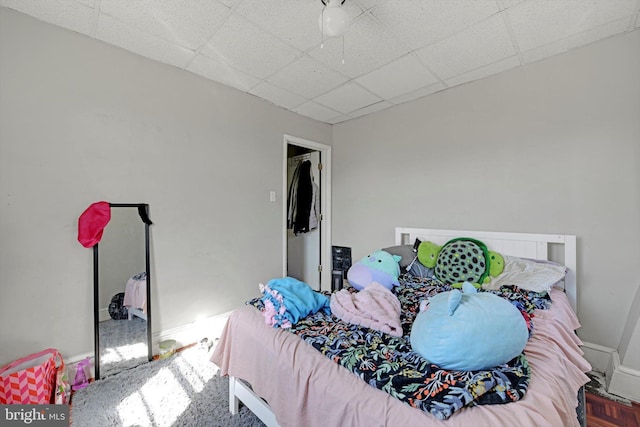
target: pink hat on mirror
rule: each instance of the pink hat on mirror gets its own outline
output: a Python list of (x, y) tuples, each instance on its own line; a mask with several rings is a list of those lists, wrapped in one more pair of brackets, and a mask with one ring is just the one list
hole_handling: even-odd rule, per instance
[(93, 247), (101, 240), (104, 229), (110, 220), (111, 216), (109, 203), (104, 201), (92, 203), (80, 216), (78, 222), (78, 241), (86, 248)]

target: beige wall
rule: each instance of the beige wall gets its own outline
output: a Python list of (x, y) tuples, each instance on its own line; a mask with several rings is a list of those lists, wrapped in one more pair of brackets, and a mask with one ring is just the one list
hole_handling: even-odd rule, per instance
[[(90, 203), (101, 200), (119, 203), (147, 202), (150, 206), (152, 254), (152, 307), (154, 332), (182, 326), (199, 318), (225, 312), (258, 295), (258, 282), (282, 275), (282, 241), (283, 133), (331, 145), (331, 127), (289, 112), (261, 100), (172, 67), (163, 65), (88, 38), (0, 8), (0, 337), (0, 364), (47, 347), (57, 347), (67, 356), (93, 351), (92, 252), (77, 243), (77, 218)], [(278, 202), (269, 203), (269, 191), (277, 191)]]
[[(636, 319), (629, 319), (631, 304), (639, 283), (640, 235), (640, 31), (636, 30), (577, 50), (352, 121), (334, 126), (333, 163), (333, 233), (335, 245), (354, 246), (354, 259), (393, 242), (393, 230), (395, 226), (574, 234), (578, 237), (578, 311), (583, 326), (579, 333), (583, 340), (617, 349), (625, 324), (636, 325)], [(640, 355), (626, 352), (624, 364), (640, 371)], [(640, 329), (628, 334), (629, 340), (640, 343)], [(631, 350), (638, 345), (624, 345)]]

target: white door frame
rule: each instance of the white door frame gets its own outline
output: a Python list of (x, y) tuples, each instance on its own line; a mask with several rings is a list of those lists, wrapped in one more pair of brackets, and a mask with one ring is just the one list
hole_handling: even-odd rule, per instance
[(320, 240), (321, 240), (320, 261), (322, 266), (321, 283), (321, 290), (325, 290), (329, 291), (331, 287), (331, 181), (331, 146), (285, 134), (283, 148), (283, 195), (282, 200), (283, 212), (282, 216), (283, 260), (283, 276), (287, 275), (287, 248), (288, 244), (287, 233), (287, 197), (288, 193), (287, 178), (287, 146), (290, 144), (316, 150), (321, 152), (321, 161), (323, 166), (320, 172), (321, 186), (321, 212), (322, 218)]

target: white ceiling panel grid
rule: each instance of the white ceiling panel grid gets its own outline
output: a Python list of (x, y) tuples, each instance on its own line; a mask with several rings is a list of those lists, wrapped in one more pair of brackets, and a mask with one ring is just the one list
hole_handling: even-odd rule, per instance
[(326, 40), (323, 44), (312, 49), (309, 54), (317, 60), (341, 73), (354, 78), (385, 65), (409, 52), (386, 31), (382, 30), (371, 17), (365, 15), (353, 22), (343, 37), (336, 37)]
[(96, 32), (96, 38), (113, 45), (121, 47), (130, 51), (157, 61), (165, 63), (182, 68), (186, 66), (193, 55), (193, 51), (160, 38), (140, 30), (136, 27), (130, 26), (106, 14), (103, 14), (99, 16)]
[(304, 97), (285, 90), (273, 85), (265, 81), (259, 84), (249, 92), (254, 95), (269, 101), (276, 105), (283, 107), (287, 109), (291, 109), (307, 101)]
[(508, 32), (503, 20), (500, 16), (495, 15), (452, 36), (421, 49), (416, 52), (422, 61), (427, 64), (436, 75), (444, 79), (462, 74), (471, 70), (499, 61), (516, 54)]
[(324, 122), (328, 122), (341, 115), (337, 112), (319, 104), (313, 101), (309, 101), (293, 109), (293, 111), (305, 116), (312, 118), (316, 120)]
[(382, 101), (383, 100), (355, 83), (348, 83), (316, 98), (317, 102), (344, 114), (351, 112)]
[(408, 54), (403, 57), (396, 60), (378, 69), (364, 75), (356, 79), (356, 82), (382, 98), (387, 99), (391, 99), (426, 86), (436, 83), (437, 79), (433, 75), (413, 54)]
[(298, 94), (306, 98), (313, 98), (327, 92), (348, 81), (349, 79), (307, 55), (304, 55), (281, 69), (267, 80), (277, 86)]
[(151, 59), (179, 68), (261, 98), (278, 106), (326, 123), (335, 124), (368, 114), (574, 49), (624, 32), (640, 30), (640, 0), (344, 0), (342, 7), (352, 21), (342, 36), (328, 38), (320, 32), (319, 21), (324, 5), (320, 0), (1, 0), (0, 5), (49, 23), (102, 41)]
[(109, 15), (127, 25), (175, 44), (194, 50), (206, 43), (216, 31), (220, 29), (231, 13), (230, 9), (219, 2), (203, 0), (191, 0), (187, 8), (179, 2), (168, 0), (100, 0), (100, 10), (101, 14)]
[(274, 36), (257, 27), (242, 17), (233, 14), (202, 50), (204, 54), (213, 58), (220, 57), (242, 71), (262, 79), (272, 74), (294, 60), (298, 53), (295, 49), (287, 45)]
[(94, 16), (95, 12), (93, 6), (89, 6), (86, 2), (62, 0), (45, 0), (35, 1), (13, 0), (1, 0), (0, 6), (11, 8), (46, 22), (74, 31), (91, 36), (94, 36), (93, 32), (94, 28)]
[(217, 58), (210, 58), (204, 55), (197, 55), (188, 66), (187, 70), (206, 78), (237, 89), (242, 91), (247, 92), (260, 83), (260, 80), (236, 69), (221, 60)]

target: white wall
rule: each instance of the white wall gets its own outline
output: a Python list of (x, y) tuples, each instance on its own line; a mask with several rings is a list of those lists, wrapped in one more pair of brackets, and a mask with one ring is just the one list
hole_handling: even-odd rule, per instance
[[(370, 251), (391, 244), (395, 226), (575, 234), (578, 239), (579, 316), (583, 326), (578, 333), (583, 340), (617, 350), (638, 284), (638, 262), (640, 255), (640, 31), (636, 30), (571, 52), (371, 115), (334, 126), (333, 163), (333, 244), (354, 247), (354, 261)], [(637, 327), (629, 334), (624, 363), (636, 370), (640, 369), (639, 355), (631, 357), (629, 351), (638, 348), (640, 332)]]
[[(0, 364), (47, 347), (58, 347), (66, 357), (93, 351), (92, 252), (77, 243), (77, 218), (91, 202), (102, 200), (118, 203), (149, 202), (151, 219), (153, 331), (160, 331), (182, 326), (196, 319), (227, 311), (258, 295), (258, 283), (282, 274), (282, 191), (283, 133), (331, 145), (331, 126), (290, 113), (261, 100), (172, 67), (159, 64), (89, 38), (38, 21), (0, 7), (0, 337)], [(277, 191), (277, 202), (269, 202), (269, 191)]]
[[(635, 292), (635, 296), (632, 300), (631, 308), (625, 325), (620, 343), (619, 351), (622, 364), (636, 370), (640, 371), (640, 285)], [(637, 401), (640, 401), (640, 390), (638, 390), (638, 397)]]

